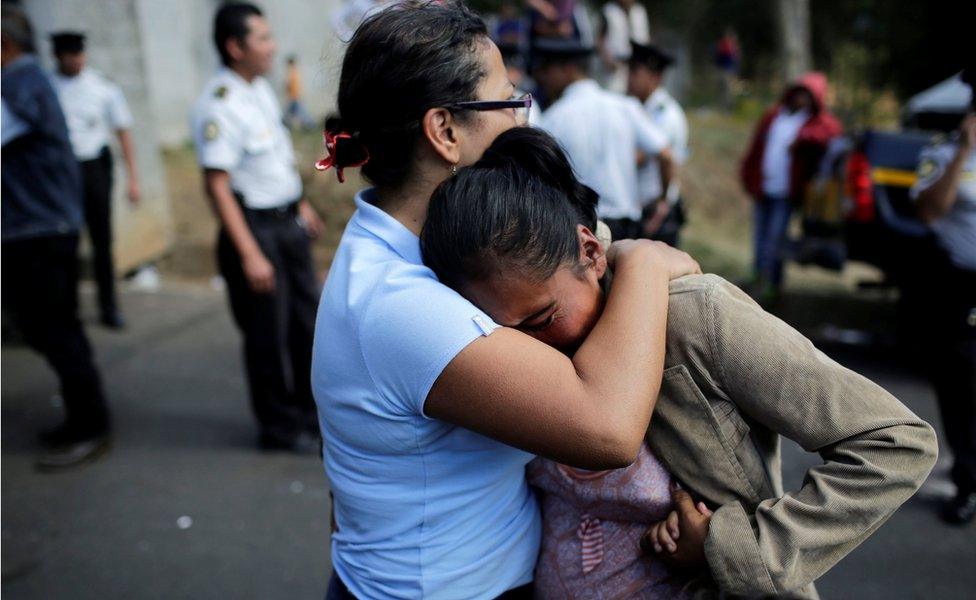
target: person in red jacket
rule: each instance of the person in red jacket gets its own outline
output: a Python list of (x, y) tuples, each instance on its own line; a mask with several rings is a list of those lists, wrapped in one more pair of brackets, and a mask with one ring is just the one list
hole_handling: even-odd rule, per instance
[(758, 124), (741, 166), (740, 174), (745, 190), (755, 199), (754, 242), (755, 257), (753, 290), (759, 299), (769, 301), (777, 296), (782, 280), (783, 252), (787, 230), (793, 206), (801, 200), (804, 189), (814, 174), (829, 141), (842, 133), (840, 122), (824, 108), (824, 99), (827, 89), (827, 79), (822, 73), (812, 72), (804, 75), (787, 87), (779, 103), (768, 109)]

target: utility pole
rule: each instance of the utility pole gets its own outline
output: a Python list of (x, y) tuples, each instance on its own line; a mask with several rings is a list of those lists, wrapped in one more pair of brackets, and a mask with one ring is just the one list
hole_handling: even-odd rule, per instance
[(781, 73), (786, 81), (791, 81), (812, 68), (810, 33), (810, 13), (809, 0), (776, 0), (777, 18), (779, 29)]

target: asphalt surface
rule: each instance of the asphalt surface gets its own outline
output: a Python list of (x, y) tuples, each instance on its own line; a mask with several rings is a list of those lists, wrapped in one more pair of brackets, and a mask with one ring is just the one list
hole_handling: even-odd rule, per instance
[[(7, 345), (2, 350), (2, 593), (9, 598), (323, 598), (330, 570), (328, 544), (329, 504), (326, 480), (318, 457), (259, 452), (246, 394), (238, 339), (219, 289), (168, 285), (157, 293), (127, 292), (122, 297), (129, 327), (119, 334), (93, 325), (90, 310), (85, 312), (114, 413), (116, 431), (112, 452), (97, 462), (62, 474), (40, 474), (33, 469), (37, 430), (57, 423), (61, 415), (55, 380), (41, 359), (26, 348)], [(935, 514), (937, 504), (953, 490), (946, 478), (946, 451), (928, 483), (871, 538), (818, 582), (823, 598), (976, 598), (976, 527), (954, 528), (942, 524)], [(885, 386), (921, 416), (940, 427), (932, 393), (925, 381), (882, 356), (842, 350), (834, 356)], [(805, 468), (817, 460), (787, 442), (785, 459), (787, 482), (800, 483)], [(89, 308), (93, 300), (87, 292), (82, 298)]]

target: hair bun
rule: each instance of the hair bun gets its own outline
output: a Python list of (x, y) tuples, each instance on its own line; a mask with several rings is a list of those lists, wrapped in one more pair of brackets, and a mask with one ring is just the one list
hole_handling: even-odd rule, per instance
[(327, 170), (331, 168), (335, 168), (340, 183), (344, 181), (343, 169), (350, 167), (360, 167), (369, 161), (369, 151), (360, 139), (358, 132), (353, 133), (346, 129), (341, 118), (334, 116), (327, 119), (324, 135), (326, 150), (328, 155), (314, 164), (317, 170)]

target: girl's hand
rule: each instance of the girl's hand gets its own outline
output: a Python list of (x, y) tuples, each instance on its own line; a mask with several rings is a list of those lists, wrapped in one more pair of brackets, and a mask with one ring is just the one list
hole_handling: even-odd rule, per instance
[(664, 520), (652, 525), (640, 540), (641, 548), (647, 553), (656, 555), (671, 568), (682, 570), (691, 570), (703, 568), (707, 564), (704, 553), (704, 541), (707, 536), (708, 527), (712, 513), (703, 502), (695, 503), (687, 492), (678, 488), (672, 484), (671, 493), (676, 509)]
[(619, 265), (638, 256), (645, 258), (649, 256), (659, 268), (663, 268), (668, 275), (668, 279), (672, 280), (686, 275), (702, 273), (700, 265), (689, 255), (662, 242), (646, 240), (621, 240), (612, 243), (607, 254), (608, 264), (613, 270)]

